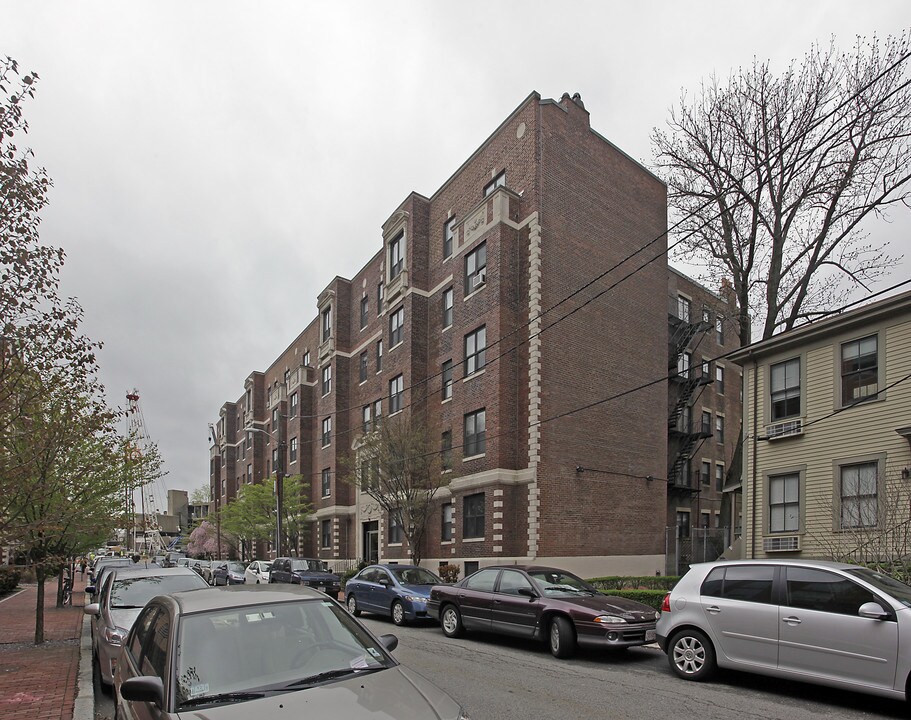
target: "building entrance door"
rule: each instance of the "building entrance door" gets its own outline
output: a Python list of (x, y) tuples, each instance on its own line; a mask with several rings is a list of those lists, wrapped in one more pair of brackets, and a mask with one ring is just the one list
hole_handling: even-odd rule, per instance
[(368, 564), (374, 564), (379, 561), (378, 548), (378, 538), (379, 534), (378, 521), (363, 522), (363, 537), (364, 559)]

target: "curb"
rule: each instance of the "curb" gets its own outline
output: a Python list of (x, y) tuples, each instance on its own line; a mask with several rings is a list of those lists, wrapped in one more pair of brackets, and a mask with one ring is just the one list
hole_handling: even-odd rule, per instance
[(86, 614), (83, 619), (80, 643), (80, 655), (77, 679), (77, 693), (74, 703), (73, 720), (94, 720), (95, 711), (94, 704), (92, 649), (90, 623), (91, 617)]

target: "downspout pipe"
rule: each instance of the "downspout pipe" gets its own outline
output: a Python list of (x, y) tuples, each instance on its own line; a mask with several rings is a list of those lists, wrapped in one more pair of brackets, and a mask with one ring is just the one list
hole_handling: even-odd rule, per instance
[(751, 447), (752, 451), (751, 464), (751, 488), (750, 495), (751, 531), (750, 554), (751, 559), (756, 557), (756, 534), (757, 530), (756, 523), (757, 469), (756, 465), (758, 440), (758, 364), (753, 351), (749, 351), (749, 356), (753, 361), (752, 367), (753, 371), (752, 404), (751, 412), (752, 416), (752, 430)]

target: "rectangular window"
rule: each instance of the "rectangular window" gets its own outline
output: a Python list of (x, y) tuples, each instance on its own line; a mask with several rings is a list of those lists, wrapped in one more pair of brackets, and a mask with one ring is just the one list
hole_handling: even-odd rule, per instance
[(248, 484), (252, 484), (253, 480), (253, 473), (252, 464), (247, 464), (247, 482)]
[(702, 314), (702, 321), (709, 324), (711, 327), (711, 311), (707, 307), (703, 307)]
[(718, 345), (724, 345), (724, 320), (723, 316), (719, 315), (715, 318), (715, 329), (716, 341)]
[(453, 248), (453, 232), (456, 221), (455, 216), (447, 220), (444, 225), (443, 254), (443, 258), (444, 260), (452, 256)]
[(715, 489), (718, 491), (722, 491), (723, 489), (725, 477), (725, 470), (724, 465), (719, 463), (715, 467)]
[(442, 327), (445, 328), (451, 327), (453, 323), (453, 288), (451, 286), (442, 292)]
[(842, 344), (841, 349), (841, 357), (842, 405), (848, 405), (876, 396), (878, 389), (878, 340), (876, 334), (862, 339)]
[(328, 447), (331, 443), (331, 431), (332, 421), (331, 417), (323, 418), (322, 424), (322, 428), (321, 437), (322, 447)]
[(378, 427), (382, 414), (382, 398), (374, 402), (374, 425)]
[(384, 285), (382, 282), (377, 285), (377, 315), (383, 312), (384, 292)]
[(775, 421), (785, 418), (799, 416), (801, 409), (800, 358), (795, 358), (787, 361), (775, 364), (770, 366), (771, 394), (771, 407), (770, 420)]
[(442, 522), (441, 527), (441, 540), (445, 542), (448, 541), (452, 541), (454, 536), (454, 506), (452, 502), (442, 504), (441, 509), (441, 518)]
[(711, 482), (711, 475), (710, 471), (711, 467), (710, 463), (704, 460), (701, 464), (701, 468), (700, 479), (702, 485), (709, 485)]
[(677, 304), (677, 317), (685, 322), (689, 322), (691, 315), (691, 303), (689, 299), (683, 296), (678, 295)]
[(323, 396), (327, 395), (331, 390), (331, 384), (332, 374), (331, 365), (327, 365), (321, 369), (321, 391)]
[(321, 547), (324, 549), (330, 549), (332, 537), (331, 530), (331, 519), (326, 519), (321, 521)]
[(487, 263), (486, 240), (465, 256), (465, 294), (466, 296), (483, 286), (486, 281), (486, 267)]
[(279, 450), (276, 448), (272, 450), (272, 461), (273, 467), (278, 468), (279, 464)]
[(689, 371), (692, 364), (692, 353), (688, 352), (683, 352), (678, 357), (678, 375), (683, 378), (689, 378)]
[(294, 463), (297, 461), (298, 443), (298, 439), (295, 437), (290, 439), (289, 448), (289, 463)]
[(799, 473), (769, 477), (769, 531), (773, 533), (788, 532), (796, 532), (799, 528)]
[(724, 368), (716, 365), (715, 372), (715, 384), (717, 393), (723, 395), (724, 393)]
[(297, 414), (298, 406), (298, 394), (296, 393), (292, 393), (289, 399), (289, 416), (294, 418)]
[(700, 431), (704, 434), (708, 436), (712, 436), (712, 422), (711, 413), (708, 411), (702, 411), (701, 424)]
[(404, 391), (403, 375), (400, 374), (390, 381), (389, 401), (390, 415), (403, 410)]
[(486, 326), (481, 326), (480, 328), (466, 335), (464, 339), (465, 357), (465, 365), (464, 376), (467, 377), (473, 374), (485, 366), (486, 348)]
[(309, 351), (306, 351), (303, 356), (303, 358), (302, 362), (303, 366), (310, 366), (310, 355)]
[(376, 344), (376, 372), (378, 373), (382, 370), (383, 348), (383, 344), (382, 340), (378, 340)]
[(365, 351), (360, 354), (359, 361), (359, 381), (363, 383), (367, 380), (368, 364), (368, 353)]
[(390, 317), (390, 347), (394, 347), (403, 341), (404, 313), (404, 307), (399, 307)]
[(369, 309), (369, 305), (368, 298), (365, 294), (361, 299), (360, 308), (360, 328), (362, 329), (366, 327), (368, 323)]
[(464, 450), (466, 457), (470, 457), (486, 453), (486, 408), (464, 415)]
[(876, 527), (878, 523), (878, 500), (877, 496), (878, 482), (878, 466), (876, 462), (859, 464), (840, 467), (841, 529)]
[(446, 471), (452, 469), (452, 432), (448, 430), (442, 433), (441, 438), (441, 470)]
[(401, 544), (403, 540), (403, 533), (402, 526), (399, 520), (399, 514), (396, 510), (389, 513), (389, 544)]
[(686, 538), (690, 536), (690, 511), (677, 511), (676, 515), (677, 521), (678, 537), (682, 538)]
[(389, 277), (390, 281), (396, 278), (402, 271), (404, 267), (404, 259), (403, 255), (404, 249), (404, 231), (402, 231), (389, 243)]
[(321, 472), (321, 491), (322, 497), (329, 497), (331, 493), (331, 468), (324, 468)]
[(448, 360), (442, 364), (442, 384), (441, 399), (444, 401), (452, 398), (453, 384), (453, 360)]
[(485, 531), (485, 493), (478, 493), (471, 495), (465, 496), (463, 500), (463, 538), (477, 538), (484, 537)]
[(331, 306), (325, 309), (322, 313), (322, 341), (325, 342), (331, 337), (332, 329)]
[(715, 424), (715, 430), (714, 435), (717, 442), (723, 444), (724, 442), (724, 416), (716, 415)]
[(362, 426), (364, 434), (371, 432), (372, 427), (371, 420), (371, 405), (367, 405), (362, 407)]
[(484, 187), (483, 194), (484, 197), (488, 197), (496, 188), (505, 186), (506, 180), (506, 173), (504, 169), (491, 181)]

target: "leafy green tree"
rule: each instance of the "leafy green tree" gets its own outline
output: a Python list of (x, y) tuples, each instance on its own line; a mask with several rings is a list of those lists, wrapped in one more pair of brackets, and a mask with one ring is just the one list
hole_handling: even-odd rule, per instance
[(670, 219), (681, 222), (671, 240), (680, 243), (675, 255), (704, 269), (702, 279), (713, 287), (730, 282), (739, 308), (736, 329), (742, 346), (752, 342), (754, 322), (763, 340), (842, 303), (847, 293), (883, 276), (895, 263), (883, 244), (867, 240), (868, 221), (911, 206), (911, 90), (907, 58), (911, 41), (911, 30), (898, 37), (859, 39), (851, 51), (813, 47), (803, 60), (776, 74), (768, 62), (757, 61), (723, 81), (713, 78), (692, 95), (684, 95), (671, 116), (668, 130), (653, 132), (657, 170), (668, 183)]
[(363, 435), (352, 452), (343, 464), (346, 479), (374, 501), (378, 509), (400, 528), (413, 564), (419, 564), (422, 557), (427, 525), (435, 510), (435, 498), (440, 489), (450, 484), (450, 475), (442, 471), (452, 463), (451, 450), (448, 455), (440, 453), (439, 439), (420, 415), (402, 414), (383, 419), (372, 431)]

